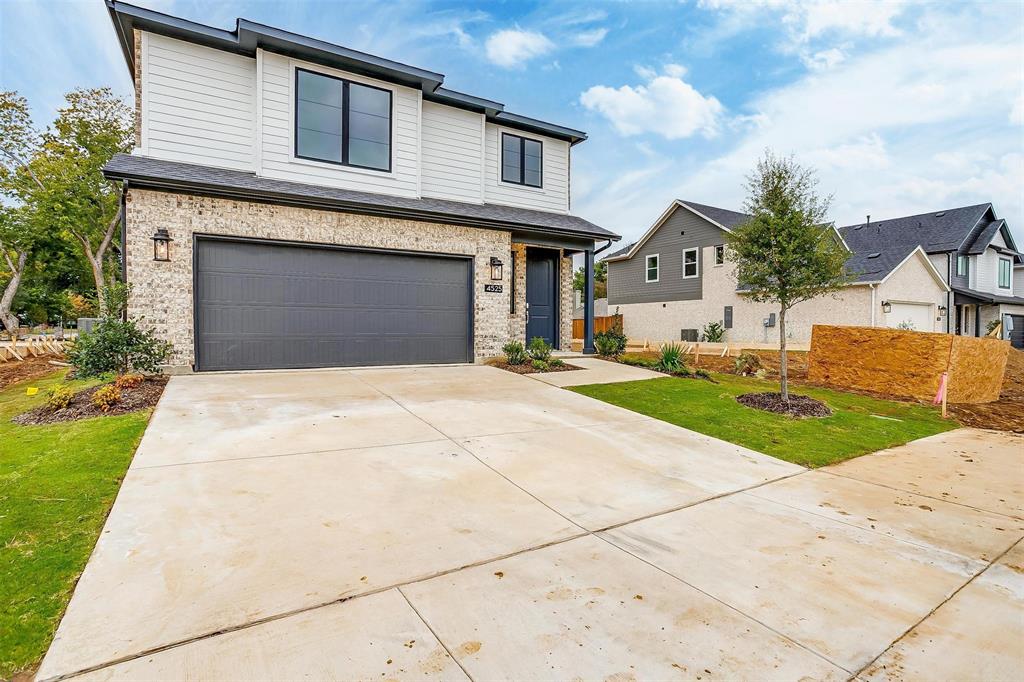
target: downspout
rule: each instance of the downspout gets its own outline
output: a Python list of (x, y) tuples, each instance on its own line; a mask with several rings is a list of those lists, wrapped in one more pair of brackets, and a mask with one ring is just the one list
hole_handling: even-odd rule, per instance
[(946, 282), (949, 289), (946, 295), (947, 300), (946, 327), (946, 333), (952, 333), (952, 324), (951, 322), (953, 314), (953, 294), (951, 286), (952, 278), (952, 252), (947, 252), (947, 278)]
[(871, 299), (870, 303), (871, 309), (870, 315), (871, 323), (871, 328), (876, 326), (876, 284), (869, 284), (870, 291), (871, 295)]
[(121, 259), (121, 282), (127, 284), (127, 229), (126, 225), (127, 221), (127, 205), (128, 182), (123, 180), (122, 184), (121, 199), (120, 243)]

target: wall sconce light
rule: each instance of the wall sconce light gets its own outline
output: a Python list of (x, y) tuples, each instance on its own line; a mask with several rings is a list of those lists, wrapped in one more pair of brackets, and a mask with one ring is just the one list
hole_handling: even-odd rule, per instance
[(169, 244), (173, 240), (166, 229), (162, 227), (157, 229), (152, 238), (154, 245), (154, 254), (153, 259), (156, 261), (169, 261)]
[(503, 263), (498, 257), (490, 257), (490, 269), (491, 273), (490, 276), (492, 280), (502, 280), (503, 276)]
[(892, 309), (891, 303), (887, 301), (883, 301), (882, 304), (882, 309), (883, 313), (890, 313)]
[(940, 318), (946, 316), (947, 314), (947, 307), (945, 306), (939, 306), (938, 309), (939, 314)]

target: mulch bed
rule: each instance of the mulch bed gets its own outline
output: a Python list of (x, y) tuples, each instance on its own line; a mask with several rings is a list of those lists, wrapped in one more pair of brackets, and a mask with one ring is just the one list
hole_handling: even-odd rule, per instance
[(52, 410), (44, 404), (34, 409), (16, 416), (12, 420), (15, 424), (26, 425), (37, 425), (64, 422), (103, 416), (119, 415), (155, 406), (161, 395), (168, 380), (167, 376), (151, 376), (134, 388), (122, 390), (122, 400), (105, 412), (91, 403), (91, 397), (102, 385), (93, 387), (76, 393), (68, 407), (57, 410)]
[(747, 407), (795, 417), (826, 417), (831, 415), (832, 411), (822, 402), (805, 395), (791, 395), (788, 402), (783, 399), (781, 393), (773, 392), (766, 392), (762, 393), (750, 393), (737, 396), (736, 400)]
[(519, 365), (511, 365), (503, 360), (496, 360), (488, 364), (507, 371), (519, 374), (535, 374), (557, 372), (580, 370), (584, 368), (565, 363), (560, 366), (550, 365), (547, 370), (536, 370), (529, 362)]

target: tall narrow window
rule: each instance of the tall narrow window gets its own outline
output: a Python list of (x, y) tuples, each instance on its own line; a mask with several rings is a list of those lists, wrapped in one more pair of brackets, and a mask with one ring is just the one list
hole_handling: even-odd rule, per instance
[(501, 177), (503, 182), (525, 185), (538, 188), (542, 186), (542, 172), (543, 144), (539, 141), (502, 132)]
[(659, 282), (659, 254), (652, 254), (654, 255), (648, 255), (645, 260), (646, 282)]
[(956, 262), (956, 276), (961, 277), (967, 276), (968, 272), (968, 256), (964, 255), (958, 255)]
[(1010, 259), (999, 258), (998, 283), (999, 288), (1008, 289), (1012, 287), (1012, 263)]
[(300, 69), (296, 69), (295, 152), (296, 157), (377, 170), (389, 171), (391, 166), (391, 92), (386, 90)]
[(694, 278), (699, 275), (698, 264), (699, 249), (695, 248), (691, 249), (683, 250), (683, 278)]
[(725, 260), (724, 251), (724, 245), (716, 245), (714, 248), (714, 265), (716, 266), (723, 265)]

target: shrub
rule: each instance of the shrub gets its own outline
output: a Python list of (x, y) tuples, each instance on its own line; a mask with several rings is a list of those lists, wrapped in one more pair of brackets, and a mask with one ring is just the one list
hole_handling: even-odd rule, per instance
[(552, 367), (561, 367), (565, 366), (564, 361), (558, 358), (553, 358), (548, 364)]
[(541, 337), (534, 337), (530, 342), (528, 348), (528, 355), (534, 360), (538, 360), (546, 363), (551, 359), (552, 347)]
[(760, 359), (758, 356), (752, 353), (743, 353), (735, 359), (734, 364), (736, 373), (742, 376), (746, 376), (757, 373), (762, 367)]
[(712, 321), (706, 324), (702, 331), (702, 341), (709, 342), (723, 342), (725, 335), (725, 329), (721, 323)]
[(537, 359), (533, 359), (531, 365), (535, 370), (543, 372), (548, 371), (549, 367), (549, 363), (545, 361)]
[(633, 355), (624, 355), (619, 360), (620, 363), (627, 365), (653, 369), (658, 366), (658, 361)]
[(667, 372), (672, 372), (679, 371), (684, 367), (683, 354), (683, 349), (681, 345), (676, 343), (669, 343), (662, 346), (660, 350), (657, 362), (657, 367), (661, 370)]
[(108, 412), (113, 407), (121, 401), (122, 397), (121, 391), (115, 384), (109, 384), (101, 387), (93, 393), (91, 400), (92, 404), (104, 412)]
[(74, 390), (68, 387), (59, 385), (51, 387), (47, 393), (46, 404), (49, 409), (54, 411), (68, 407), (73, 399), (74, 394)]
[(627, 338), (622, 330), (621, 323), (617, 321), (612, 329), (596, 333), (594, 337), (595, 346), (599, 355), (607, 357), (616, 357), (624, 352), (627, 344)]
[(113, 384), (120, 390), (129, 390), (138, 386), (145, 380), (142, 374), (125, 374), (117, 377)]
[(131, 318), (122, 319), (128, 289), (123, 285), (111, 285), (107, 289), (103, 307), (102, 318), (92, 332), (82, 335), (67, 351), (67, 359), (74, 367), (78, 378), (95, 377), (110, 373), (125, 374), (136, 372), (157, 372), (170, 353), (172, 345), (157, 338), (152, 329), (144, 330), (139, 327), (139, 321)]
[(524, 364), (527, 358), (527, 354), (523, 344), (518, 341), (510, 341), (503, 346), (502, 350), (505, 355), (508, 365), (520, 365)]

